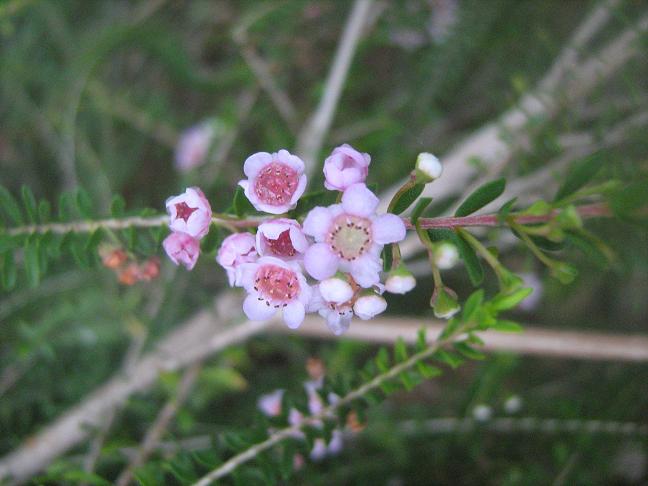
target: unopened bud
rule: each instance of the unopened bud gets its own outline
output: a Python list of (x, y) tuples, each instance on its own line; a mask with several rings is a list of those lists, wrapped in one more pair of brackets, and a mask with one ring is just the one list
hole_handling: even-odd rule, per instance
[(121, 283), (128, 286), (134, 285), (140, 278), (140, 272), (139, 268), (135, 263), (131, 263), (124, 269), (120, 271), (118, 275), (119, 281)]
[(363, 320), (368, 320), (383, 312), (387, 306), (386, 299), (372, 292), (370, 293), (365, 293), (357, 299), (353, 307), (354, 312), (356, 316)]
[(111, 269), (115, 269), (123, 265), (127, 261), (128, 257), (127, 252), (120, 248), (115, 248), (104, 246), (99, 249), (99, 253), (102, 260), (102, 264), (106, 267)]
[(412, 274), (403, 264), (390, 272), (385, 282), (385, 290), (394, 294), (404, 294), (412, 290), (416, 284), (416, 280)]
[(556, 278), (562, 283), (567, 284), (571, 283), (576, 277), (578, 273), (577, 269), (571, 265), (563, 262), (557, 262), (551, 269), (551, 275)]
[(423, 152), (418, 155), (415, 167), (415, 179), (417, 183), (429, 183), (438, 178), (442, 175), (443, 167), (438, 158), (431, 153)]
[(160, 272), (160, 258), (155, 256), (150, 258), (144, 262), (140, 269), (141, 275), (141, 279), (148, 281), (152, 280), (158, 277)]
[(335, 276), (321, 281), (319, 285), (319, 289), (323, 299), (328, 302), (331, 302), (337, 304), (341, 304), (349, 301), (353, 297), (354, 293), (353, 289), (348, 280), (339, 276)]
[(442, 242), (436, 246), (433, 252), (435, 263), (440, 270), (446, 270), (455, 266), (459, 260), (459, 254), (456, 246), (448, 242)]
[(461, 309), (455, 292), (446, 287), (439, 289), (438, 287), (434, 292), (431, 299), (430, 304), (434, 311), (435, 317), (442, 319), (449, 319), (457, 313)]

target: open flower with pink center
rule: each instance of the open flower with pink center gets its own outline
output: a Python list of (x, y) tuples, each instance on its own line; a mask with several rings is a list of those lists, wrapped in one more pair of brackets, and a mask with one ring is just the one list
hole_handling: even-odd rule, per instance
[(171, 230), (185, 233), (195, 238), (200, 239), (208, 233), (211, 222), (212, 212), (210, 205), (203, 193), (198, 187), (191, 187), (186, 189), (185, 193), (171, 197), (166, 202), (166, 207), (170, 217), (170, 221), (169, 226)]
[(245, 263), (238, 267), (239, 273), (237, 277), (248, 293), (243, 305), (244, 312), (250, 320), (266, 320), (272, 318), (280, 310), (283, 314), (283, 319), (286, 325), (292, 329), (298, 328), (304, 320), (306, 308), (311, 298), (311, 289), (296, 262), (287, 262), (274, 257), (266, 256), (260, 258), (254, 263)]
[(200, 246), (198, 240), (193, 237), (192, 236), (182, 232), (173, 232), (163, 240), (163, 247), (170, 259), (177, 265), (181, 264), (189, 270), (193, 269), (198, 259), (200, 252)]
[(217, 262), (227, 271), (228, 278), (230, 286), (241, 285), (236, 279), (238, 266), (244, 263), (250, 263), (256, 261), (258, 256), (255, 244), (256, 240), (255, 236), (246, 232), (241, 233), (234, 233), (225, 238), (220, 247), (216, 258)]
[(293, 209), (306, 188), (307, 178), (304, 172), (304, 162), (298, 157), (291, 154), (283, 148), (276, 153), (258, 152), (247, 158), (244, 164), (244, 172), (248, 179), (242, 180), (238, 183), (244, 190), (246, 196), (255, 208), (259, 211), (275, 214), (281, 214)]
[(311, 210), (304, 221), (303, 227), (306, 234), (314, 237), (317, 243), (311, 246), (306, 252), (304, 260), (305, 268), (314, 279), (322, 280), (331, 277), (339, 270), (350, 274), (361, 287), (367, 288), (379, 283), (379, 276), (382, 266), (380, 254), (384, 245), (401, 241), (405, 238), (406, 228), (401, 218), (393, 214), (375, 215), (379, 200), (362, 182), (349, 187), (342, 196), (342, 203), (324, 207), (317, 207)]
[(325, 176), (325, 180), (324, 184), (327, 189), (334, 190), (343, 191), (355, 183), (365, 182), (371, 158), (368, 154), (359, 152), (346, 143), (333, 150), (330, 156), (325, 160), (323, 171)]
[(260, 224), (257, 231), (256, 240), (256, 246), (258, 253), (262, 256), (275, 256), (283, 259), (290, 260), (303, 257), (309, 245), (301, 226), (297, 221), (290, 219), (280, 218)]

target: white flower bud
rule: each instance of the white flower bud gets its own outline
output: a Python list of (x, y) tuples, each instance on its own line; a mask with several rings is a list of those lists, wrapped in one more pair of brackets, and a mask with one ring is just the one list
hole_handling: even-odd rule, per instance
[(490, 406), (484, 404), (480, 404), (475, 406), (472, 412), (473, 416), (475, 420), (483, 422), (489, 420), (492, 416), (492, 410)]
[(456, 246), (451, 243), (444, 242), (437, 245), (434, 251), (434, 257), (435, 263), (439, 269), (444, 270), (450, 269), (456, 265), (459, 259), (459, 254)]
[(427, 183), (439, 178), (442, 175), (443, 167), (438, 158), (431, 153), (423, 152), (418, 155), (415, 167), (416, 176), (417, 182)]
[(414, 288), (416, 284), (416, 281), (413, 275), (405, 267), (401, 265), (389, 274), (385, 282), (385, 290), (391, 293), (398, 294), (405, 294)]
[(352, 287), (347, 281), (337, 277), (331, 277), (320, 282), (319, 289), (322, 297), (325, 301), (340, 304), (347, 302), (353, 297), (354, 292)]
[(514, 414), (520, 411), (522, 407), (522, 399), (517, 395), (513, 395), (506, 400), (504, 404), (504, 409), (506, 413), (510, 414)]
[(365, 294), (358, 298), (355, 303), (353, 309), (356, 316), (363, 320), (368, 320), (385, 311), (387, 304), (386, 300), (382, 297), (376, 294)]

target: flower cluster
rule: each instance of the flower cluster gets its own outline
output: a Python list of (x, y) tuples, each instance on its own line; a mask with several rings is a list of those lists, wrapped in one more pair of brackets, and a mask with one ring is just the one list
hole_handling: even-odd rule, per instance
[[(245, 195), (256, 210), (274, 215), (259, 224), (255, 234), (244, 232), (232, 234), (224, 240), (218, 252), (217, 262), (226, 270), (230, 286), (243, 287), (248, 293), (243, 305), (244, 312), (251, 320), (266, 320), (281, 312), (285, 325), (294, 329), (301, 325), (307, 313), (317, 313), (324, 317), (330, 329), (337, 335), (347, 330), (354, 315), (362, 319), (369, 319), (384, 311), (387, 305), (382, 295), (386, 287), (381, 281), (382, 262), (381, 255), (384, 245), (401, 242), (405, 237), (406, 229), (403, 220), (394, 214), (376, 214), (379, 200), (365, 184), (371, 158), (346, 144), (336, 148), (324, 162), (325, 188), (339, 192), (338, 203), (311, 209), (302, 221), (285, 217), (285, 213), (295, 208), (306, 187), (307, 181), (303, 160), (283, 149), (275, 153), (259, 152), (245, 159), (243, 170), (246, 178), (239, 182)], [(168, 199), (167, 205), (172, 233), (164, 242), (164, 248), (175, 264), (182, 263), (189, 269), (193, 268), (199, 253), (199, 240), (207, 233), (211, 220), (211, 209), (199, 188), (189, 188), (184, 194)], [(406, 278), (407, 282), (395, 281), (395, 275), (386, 289), (401, 294), (414, 287), (413, 277)]]
[(103, 266), (114, 271), (118, 279), (121, 284), (130, 286), (142, 281), (150, 281), (155, 279), (159, 276), (160, 266), (160, 261), (159, 257), (155, 256), (150, 257), (143, 262), (139, 262), (136, 257), (120, 247), (115, 247), (112, 245), (105, 244), (99, 247), (99, 253)]

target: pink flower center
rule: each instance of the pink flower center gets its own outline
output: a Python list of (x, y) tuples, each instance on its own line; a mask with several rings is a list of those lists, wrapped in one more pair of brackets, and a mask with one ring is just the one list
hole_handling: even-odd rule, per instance
[(364, 218), (347, 214), (340, 214), (334, 221), (326, 237), (327, 242), (331, 248), (339, 257), (348, 261), (352, 261), (358, 258), (371, 247), (372, 242), (371, 221)]
[(178, 219), (182, 219), (187, 222), (192, 213), (199, 208), (192, 208), (188, 206), (185, 202), (182, 202), (175, 204), (176, 212), (176, 216)]
[(264, 237), (267, 245), (275, 255), (285, 257), (291, 257), (295, 255), (296, 251), (294, 247), (290, 238), (290, 230), (286, 230), (281, 233), (277, 239), (271, 239)]
[(257, 176), (254, 188), (255, 193), (262, 202), (269, 205), (276, 206), (283, 205), (289, 203), (297, 187), (299, 177), (296, 171), (291, 167), (280, 162), (275, 161), (266, 166)]
[(300, 290), (299, 282), (294, 271), (272, 264), (266, 264), (259, 268), (255, 276), (255, 289), (259, 294), (258, 300), (265, 300), (266, 305), (275, 307), (286, 306), (286, 304), (296, 298)]

